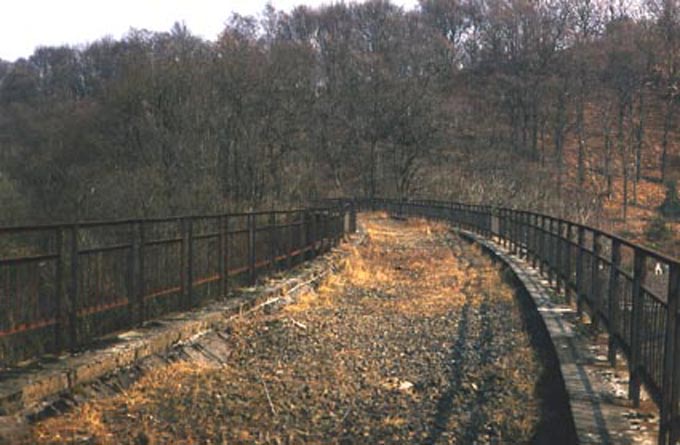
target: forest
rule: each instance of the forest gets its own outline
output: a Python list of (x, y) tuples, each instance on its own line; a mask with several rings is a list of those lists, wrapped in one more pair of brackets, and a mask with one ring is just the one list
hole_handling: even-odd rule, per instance
[(131, 29), (122, 39), (104, 38), (84, 46), (40, 47), (28, 58), (0, 62), (0, 200), (2, 225), (169, 215), (293, 206), (314, 200), (340, 196), (435, 198), (544, 211), (606, 228), (673, 253), (680, 253), (677, 186), (680, 175), (680, 72), (680, 1), (664, 0), (421, 0), (418, 8), (407, 11), (385, 0), (373, 0), (362, 3), (338, 3), (316, 8), (300, 6), (287, 13), (268, 6), (256, 17), (231, 15), (217, 41), (203, 40), (181, 23), (162, 33)]

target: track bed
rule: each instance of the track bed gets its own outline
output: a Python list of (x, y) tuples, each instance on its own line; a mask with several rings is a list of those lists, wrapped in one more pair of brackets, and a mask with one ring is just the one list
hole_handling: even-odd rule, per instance
[(218, 337), (228, 345), (218, 355), (199, 360), (189, 357), (151, 371), (123, 393), (84, 403), (71, 412), (34, 425), (34, 440), (39, 443), (141, 444), (190, 443), (212, 444), (383, 443), (504, 443), (515, 444), (537, 442), (570, 443), (568, 410), (559, 390), (559, 379), (541, 329), (503, 278), (503, 271), (473, 246), (450, 233), (446, 227), (419, 220), (396, 221), (379, 214), (369, 214), (359, 220), (367, 238), (358, 246), (345, 245), (347, 262), (318, 289), (277, 310), (240, 319)]

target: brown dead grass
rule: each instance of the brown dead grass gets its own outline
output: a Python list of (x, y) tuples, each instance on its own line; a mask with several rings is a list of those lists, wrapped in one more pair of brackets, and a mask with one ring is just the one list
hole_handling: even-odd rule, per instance
[[(340, 272), (327, 278), (316, 291), (307, 292), (294, 304), (287, 306), (286, 310), (293, 313), (304, 311), (315, 305), (330, 305), (335, 298), (346, 293), (348, 288), (360, 288), (365, 290), (375, 310), (392, 310), (415, 316), (430, 316), (450, 311), (452, 307), (459, 307), (465, 303), (479, 305), (481, 294), (471, 291), (474, 287), (489, 289), (494, 298), (511, 300), (513, 295), (509, 288), (502, 283), (498, 270), (486, 263), (482, 267), (470, 264), (463, 255), (444, 243), (432, 243), (429, 249), (412, 248), (426, 240), (440, 239), (448, 233), (449, 229), (446, 225), (421, 219), (410, 219), (403, 223), (394, 223), (385, 214), (377, 214), (364, 220), (364, 225), (367, 241), (358, 246), (346, 244), (342, 247), (346, 252)], [(469, 250), (478, 258), (484, 257), (477, 246), (470, 246)], [(372, 294), (379, 293), (385, 298), (370, 298)]]

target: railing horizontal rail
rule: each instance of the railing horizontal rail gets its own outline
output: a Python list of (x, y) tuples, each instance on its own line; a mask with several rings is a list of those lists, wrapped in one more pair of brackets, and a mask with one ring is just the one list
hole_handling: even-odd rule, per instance
[(178, 243), (182, 241), (182, 238), (165, 238), (167, 239), (150, 240), (145, 242), (146, 247), (147, 246), (151, 246), (162, 245), (174, 244)]
[(78, 254), (93, 254), (110, 252), (118, 250), (123, 250), (131, 248), (133, 244), (117, 244), (113, 245), (100, 247), (96, 247), (78, 250)]
[(59, 256), (55, 254), (48, 254), (46, 255), (35, 255), (31, 256), (19, 257), (6, 258), (0, 259), (0, 266), (6, 265), (26, 263), (33, 262), (37, 262), (50, 260), (57, 259)]

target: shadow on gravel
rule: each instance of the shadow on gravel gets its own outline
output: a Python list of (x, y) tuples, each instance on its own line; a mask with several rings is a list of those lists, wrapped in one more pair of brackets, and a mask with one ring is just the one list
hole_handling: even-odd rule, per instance
[[(522, 319), (528, 333), (532, 347), (536, 351), (543, 366), (543, 373), (539, 376), (535, 389), (537, 395), (541, 401), (541, 416), (535, 433), (530, 442), (533, 445), (571, 445), (578, 444), (578, 440), (568, 397), (560, 370), (560, 366), (554, 346), (540, 315), (531, 297), (508, 266), (485, 248), (481, 246), (483, 251), (491, 258), (493, 262), (503, 268), (503, 280), (515, 290), (518, 303), (521, 308)], [(462, 238), (472, 244), (476, 244), (473, 240), (465, 236)]]
[[(457, 443), (472, 443), (476, 441), (482, 433), (488, 433), (481, 430), (486, 425), (488, 418), (486, 410), (478, 408), (485, 406), (487, 402), (494, 383), (494, 375), (487, 375), (481, 383), (476, 396), (468, 405), (468, 409), (472, 414), (470, 419), (465, 427), (462, 431), (457, 431)], [(479, 316), (481, 320), (481, 332), (477, 343), (475, 346), (480, 352), (480, 361), (479, 365), (482, 369), (493, 361), (492, 346), (494, 334), (490, 316), (488, 302), (483, 302), (480, 306)]]
[[(571, 445), (579, 443), (577, 437), (568, 397), (553, 344), (534, 302), (510, 269), (493, 255), (489, 255), (495, 263), (503, 267), (503, 280), (515, 290), (517, 302), (521, 309), (522, 322), (529, 335), (531, 346), (536, 352), (544, 368), (536, 383), (535, 391), (541, 402), (541, 416), (534, 435), (529, 443), (536, 445)], [(455, 364), (450, 371), (449, 388), (439, 398), (433, 426), (423, 445), (433, 445), (439, 441), (446, 430), (454, 408), (453, 401), (461, 390), (467, 348), (473, 347), (480, 351), (480, 366), (488, 365), (493, 359), (492, 347), (494, 331), (487, 301), (480, 306), (481, 330), (478, 340), (471, 344), (470, 331), (470, 307), (467, 303), (463, 306), (455, 344), (450, 358)], [(466, 410), (472, 415), (463, 427), (455, 432), (456, 443), (471, 443), (487, 432), (482, 430), (487, 420), (485, 411), (481, 408), (493, 395), (488, 393), (493, 386), (493, 375), (482, 380), (477, 396), (467, 403)], [(498, 438), (488, 437), (489, 443), (497, 443)]]
[(438, 400), (434, 423), (428, 436), (423, 443), (427, 445), (435, 444), (447, 427), (448, 422), (452, 414), (454, 395), (459, 389), (462, 381), (463, 361), (465, 357), (465, 352), (468, 345), (468, 330), (470, 305), (466, 302), (461, 311), (461, 318), (458, 326), (457, 339), (452, 349), (451, 360), (453, 364), (450, 371), (449, 383), (449, 387)]

